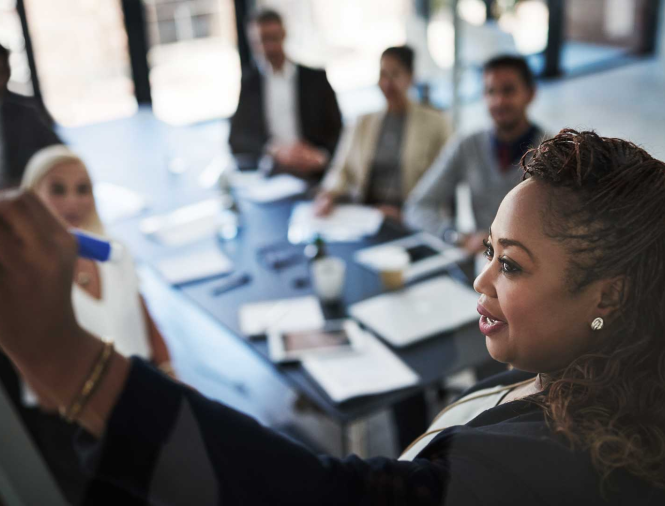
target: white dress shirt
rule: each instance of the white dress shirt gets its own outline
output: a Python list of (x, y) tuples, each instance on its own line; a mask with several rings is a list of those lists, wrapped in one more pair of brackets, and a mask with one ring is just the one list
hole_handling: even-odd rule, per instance
[(478, 391), (468, 395), (451, 405), (440, 413), (429, 428), (427, 432), (408, 447), (398, 459), (405, 461), (412, 461), (442, 431), (449, 427), (466, 424), (487, 410), (496, 407), (511, 390), (525, 383), (535, 381), (532, 379), (527, 381), (507, 386), (502, 385)]
[(263, 67), (264, 81), (264, 101), (265, 115), (271, 144), (290, 144), (298, 141), (300, 137), (299, 131), (297, 90), (297, 70), (295, 65), (287, 59), (279, 72), (275, 72), (271, 65), (267, 64)]

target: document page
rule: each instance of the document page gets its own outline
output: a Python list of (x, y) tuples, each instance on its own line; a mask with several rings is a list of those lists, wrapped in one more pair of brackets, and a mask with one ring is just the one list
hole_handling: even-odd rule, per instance
[(158, 271), (166, 281), (173, 285), (177, 285), (205, 279), (218, 276), (233, 271), (233, 263), (229, 258), (216, 248), (210, 248), (202, 251), (190, 253), (185, 253), (163, 259), (157, 262), (155, 266)]
[(384, 219), (383, 214), (375, 208), (351, 204), (336, 206), (332, 213), (325, 217), (317, 217), (314, 213), (313, 205), (309, 203), (301, 203), (294, 207), (290, 222), (288, 236), (291, 243), (296, 244), (312, 240), (314, 236), (319, 235), (329, 242), (347, 242), (360, 240), (364, 237), (376, 235), (380, 229)]
[(253, 303), (242, 306), (239, 311), (239, 324), (242, 333), (247, 336), (256, 336), (265, 334), (271, 330), (283, 332), (290, 332), (302, 330), (312, 330), (322, 328), (325, 322), (324, 316), (317, 298), (312, 296)]
[(415, 385), (420, 381), (418, 375), (388, 348), (375, 337), (366, 331), (359, 331), (363, 334), (359, 340), (359, 350), (346, 353), (305, 359), (302, 363), (307, 372), (313, 377), (326, 392), (333, 401), (340, 402), (359, 396), (383, 393)]

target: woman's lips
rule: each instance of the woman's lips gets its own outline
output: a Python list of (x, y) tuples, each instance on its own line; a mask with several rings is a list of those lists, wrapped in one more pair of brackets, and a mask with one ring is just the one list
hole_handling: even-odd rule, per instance
[(507, 327), (507, 323), (497, 318), (491, 313), (484, 308), (481, 304), (477, 304), (477, 311), (481, 316), (479, 322), (479, 327), (482, 334), (489, 336), (497, 333)]

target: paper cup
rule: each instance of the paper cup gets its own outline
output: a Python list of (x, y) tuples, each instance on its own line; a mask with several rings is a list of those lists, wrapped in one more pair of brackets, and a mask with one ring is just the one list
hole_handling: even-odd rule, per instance
[(403, 248), (395, 247), (386, 247), (381, 250), (374, 262), (380, 274), (381, 279), (385, 289), (390, 290), (395, 290), (403, 287), (405, 282), (405, 272), (410, 264), (410, 258), (408, 254)]
[(346, 265), (343, 259), (332, 257), (327, 257), (322, 259), (314, 261), (311, 266), (311, 272), (313, 288), (318, 297), (324, 302), (335, 302), (341, 300), (344, 290)]

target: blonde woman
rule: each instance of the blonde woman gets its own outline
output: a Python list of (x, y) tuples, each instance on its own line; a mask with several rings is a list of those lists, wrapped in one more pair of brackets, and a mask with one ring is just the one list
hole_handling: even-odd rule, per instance
[[(125, 249), (122, 260), (115, 263), (99, 263), (91, 260), (78, 258), (75, 269), (72, 298), (77, 319), (81, 326), (92, 332), (114, 341), (116, 349), (126, 356), (134, 355), (150, 360), (164, 372), (173, 376), (169, 353), (162, 336), (151, 317), (139, 292), (139, 284), (132, 258)], [(55, 215), (65, 222), (67, 226), (105, 236), (105, 230), (97, 212), (91, 179), (84, 163), (77, 155), (63, 145), (55, 145), (40, 150), (28, 162), (21, 185), (23, 189), (32, 189)]]

